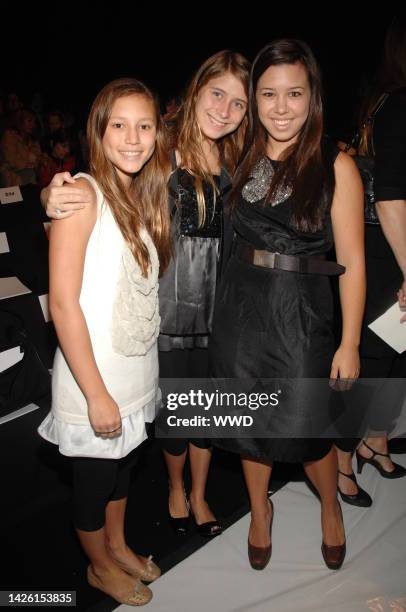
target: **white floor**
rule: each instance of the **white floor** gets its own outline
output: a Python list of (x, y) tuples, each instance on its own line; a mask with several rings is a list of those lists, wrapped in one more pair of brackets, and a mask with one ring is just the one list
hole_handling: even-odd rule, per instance
[[(292, 483), (273, 495), (275, 518), (273, 525), (273, 550), (271, 562), (264, 571), (255, 571), (250, 568), (247, 557), (247, 537), (249, 517), (244, 517), (218, 537), (164, 575), (152, 585), (154, 598), (146, 608), (149, 612), (262, 612), (270, 610), (277, 612), (358, 612), (362, 611), (383, 612), (406, 612), (406, 479), (392, 480), (383, 479), (372, 466), (366, 465), (358, 481), (374, 498), (374, 505), (366, 510), (342, 504), (347, 537), (347, 556), (341, 571), (329, 571), (323, 563), (320, 549), (321, 541), (319, 504), (304, 483)], [(406, 466), (406, 456), (397, 455), (393, 459)], [(120, 612), (129, 611), (134, 608), (119, 606)]]

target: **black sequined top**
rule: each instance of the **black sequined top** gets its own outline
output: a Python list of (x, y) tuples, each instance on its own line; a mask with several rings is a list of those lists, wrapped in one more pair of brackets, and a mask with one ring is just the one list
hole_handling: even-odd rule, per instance
[(199, 228), (198, 209), (198, 203), (194, 177), (185, 169), (177, 168), (177, 184), (176, 195), (177, 203), (180, 213), (180, 234), (184, 236), (208, 238), (221, 238), (221, 218), (223, 205), (220, 190), (220, 176), (214, 175), (214, 180), (219, 191), (214, 198), (212, 186), (207, 183), (203, 183), (203, 189), (206, 211), (204, 224)]
[[(335, 144), (328, 139), (324, 139), (322, 143), (322, 158), (325, 169), (326, 179), (329, 183), (331, 197), (326, 212), (322, 229), (314, 232), (307, 232), (296, 229), (292, 221), (295, 205), (295, 194), (288, 190), (276, 202), (264, 205), (264, 197), (262, 197), (262, 185), (258, 183), (260, 178), (251, 179), (244, 188), (240, 199), (232, 215), (233, 227), (238, 237), (252, 245), (256, 248), (289, 255), (310, 256), (327, 253), (333, 247), (333, 237), (330, 210), (335, 183), (334, 170), (334, 163), (339, 151)], [(280, 162), (271, 161), (272, 166), (276, 167)], [(246, 187), (253, 183), (252, 189), (247, 191)], [(252, 200), (249, 196), (252, 191)], [(257, 191), (258, 197), (254, 198)]]
[(174, 243), (174, 256), (164, 276), (160, 279), (159, 294), (161, 325), (161, 331), (159, 339), (159, 349), (164, 351), (197, 347), (202, 348), (207, 347), (213, 316), (217, 279), (222, 250), (223, 232), (223, 208), (224, 196), (232, 184), (227, 172), (223, 168), (219, 176), (213, 176), (218, 192), (214, 195), (212, 185), (203, 182), (202, 187), (205, 199), (206, 214), (204, 224), (199, 228), (198, 201), (194, 177), (185, 169), (177, 168), (173, 173), (169, 182), (171, 215), (172, 219)]

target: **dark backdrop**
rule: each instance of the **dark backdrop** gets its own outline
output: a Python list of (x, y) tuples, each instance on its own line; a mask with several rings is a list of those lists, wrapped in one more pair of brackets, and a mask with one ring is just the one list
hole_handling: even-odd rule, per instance
[(8, 2), (2, 5), (2, 33), (0, 39), (2, 63), (2, 91), (15, 89), (29, 100), (37, 90), (44, 93), (46, 107), (58, 107), (74, 111), (80, 124), (84, 121), (91, 102), (98, 90), (111, 79), (126, 75), (137, 76), (156, 89), (163, 101), (178, 93), (184, 86), (191, 74), (206, 57), (220, 49), (231, 48), (242, 52), (251, 60), (261, 47), (275, 37), (288, 36), (303, 38), (311, 45), (321, 65), (324, 81), (327, 123), (329, 130), (337, 132), (349, 124), (361, 84), (369, 81), (379, 55), (385, 30), (395, 13), (390, 2), (377, 11), (368, 3), (344, 3), (321, 6), (315, 3), (308, 3), (298, 12), (296, 3), (285, 2), (277, 7), (270, 2), (258, 4), (239, 1), (220, 9), (220, 4), (191, 2), (186, 5), (130, 2), (102, 4), (68, 2), (50, 5), (44, 2), (28, 5)]

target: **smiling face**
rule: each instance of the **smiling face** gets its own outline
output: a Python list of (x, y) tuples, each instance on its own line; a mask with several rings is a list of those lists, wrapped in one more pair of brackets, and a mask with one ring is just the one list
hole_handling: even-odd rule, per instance
[(140, 94), (132, 94), (115, 99), (111, 113), (102, 141), (103, 150), (106, 156), (114, 166), (120, 178), (125, 186), (129, 186), (134, 174), (140, 171), (153, 154), (155, 146), (157, 126), (154, 104), (147, 96)]
[(231, 73), (227, 72), (221, 76), (211, 79), (200, 89), (195, 106), (196, 119), (202, 133), (205, 138), (211, 141), (216, 141), (225, 136), (235, 131), (241, 123), (246, 113), (247, 107), (247, 99), (242, 81)]
[(262, 74), (257, 83), (256, 98), (258, 109), (258, 116), (267, 133), (267, 151), (269, 156), (277, 159), (284, 150), (296, 141), (309, 115), (311, 92), (306, 69), (301, 62), (293, 64), (286, 64), (272, 65)]

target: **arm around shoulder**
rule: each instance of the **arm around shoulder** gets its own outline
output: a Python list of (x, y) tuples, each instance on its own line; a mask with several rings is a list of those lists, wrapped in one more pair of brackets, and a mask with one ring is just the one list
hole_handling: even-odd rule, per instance
[(74, 179), (69, 172), (55, 174), (50, 184), (41, 191), (41, 203), (46, 210), (47, 216), (53, 219), (63, 219), (72, 216), (75, 212), (84, 208), (91, 202), (95, 193), (93, 187), (89, 181), (82, 178), (78, 179)]

